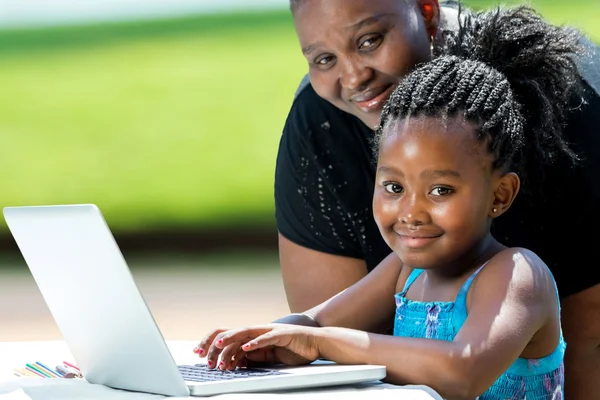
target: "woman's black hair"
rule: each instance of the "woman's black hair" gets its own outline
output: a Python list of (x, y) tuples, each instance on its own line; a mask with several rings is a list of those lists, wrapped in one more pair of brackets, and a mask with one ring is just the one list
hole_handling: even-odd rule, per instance
[(492, 11), (459, 13), (459, 28), (457, 32), (446, 33), (442, 47), (438, 50), (442, 55), (427, 63), (420, 65), (400, 83), (383, 109), (375, 139), (377, 147), (390, 122), (413, 117), (426, 116), (446, 118), (460, 116), (475, 126), (480, 140), (486, 140), (494, 157), (493, 169), (504, 168), (517, 172), (522, 176), (541, 170), (560, 156), (566, 156), (570, 163), (577, 163), (578, 157), (561, 134), (574, 97), (581, 98), (582, 88), (574, 57), (578, 54), (580, 35), (576, 30), (552, 25), (546, 22), (531, 8), (522, 6), (513, 8), (499, 8)]

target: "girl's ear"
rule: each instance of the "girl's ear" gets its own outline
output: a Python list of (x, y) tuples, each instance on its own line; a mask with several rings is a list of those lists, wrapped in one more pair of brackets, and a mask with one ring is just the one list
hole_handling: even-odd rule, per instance
[(440, 8), (438, 0), (418, 0), (420, 9), (422, 14), (424, 18), (426, 28), (428, 32), (429, 37), (431, 38), (435, 37), (440, 23)]
[(520, 180), (517, 174), (513, 172), (510, 172), (497, 177), (495, 184), (495, 190), (494, 190), (492, 202), (489, 213), (489, 218), (495, 218), (501, 215), (509, 209), (517, 195), (520, 188)]

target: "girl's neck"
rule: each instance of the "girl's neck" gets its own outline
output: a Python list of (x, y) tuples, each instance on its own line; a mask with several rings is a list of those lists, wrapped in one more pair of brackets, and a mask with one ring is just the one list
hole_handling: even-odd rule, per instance
[(506, 247), (501, 244), (489, 233), (476, 245), (472, 247), (469, 251), (452, 263), (443, 267), (430, 269), (426, 271), (429, 281), (433, 283), (446, 283), (467, 275), (469, 275), (495, 255)]

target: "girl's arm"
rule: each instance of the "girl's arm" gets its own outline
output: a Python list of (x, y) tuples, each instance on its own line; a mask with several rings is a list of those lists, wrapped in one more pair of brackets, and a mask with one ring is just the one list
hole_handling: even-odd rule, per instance
[(545, 265), (532, 253), (515, 249), (509, 249), (496, 256), (481, 272), (472, 287), (471, 294), (469, 316), (453, 342), (429, 339), (393, 337), (340, 328), (324, 328), (314, 330), (320, 355), (338, 363), (386, 365), (387, 369), (387, 380), (399, 384), (421, 384), (429, 386), (446, 398), (453, 399), (472, 399), (483, 393), (521, 354), (535, 334), (547, 323), (555, 323), (556, 341), (552, 340), (553, 347), (541, 350), (547, 352), (538, 356), (544, 356), (554, 351), (559, 335), (559, 324), (551, 317), (558, 316), (556, 294), (553, 281)]
[(321, 304), (301, 314), (292, 314), (279, 319), (273, 322), (318, 327), (335, 326), (362, 330), (372, 332), (382, 332), (393, 325), (393, 316), (395, 312), (395, 306), (394, 295), (397, 290), (397, 286), (403, 285), (409, 272), (409, 268), (402, 268), (402, 264), (395, 254), (391, 253), (370, 273), (355, 284)]
[[(274, 321), (274, 323), (312, 327), (334, 326), (361, 330), (371, 332), (387, 332), (393, 325), (393, 317), (395, 310), (394, 294), (397, 286), (403, 285), (411, 269), (402, 267), (401, 262), (395, 254), (391, 253), (370, 273), (358, 282), (323, 303), (304, 313), (298, 313), (289, 315)], [(221, 359), (224, 368), (232, 369), (236, 367), (243, 352), (240, 348), (242, 341), (228, 341), (225, 347), (216, 342), (234, 335), (240, 336), (240, 330), (231, 331), (223, 329), (216, 329), (205, 336), (193, 351), (202, 357), (207, 357), (209, 365), (217, 365), (217, 358)], [(245, 340), (252, 338), (251, 332), (256, 331), (251, 328), (241, 330), (241, 337)], [(264, 332), (259, 328), (258, 332)]]

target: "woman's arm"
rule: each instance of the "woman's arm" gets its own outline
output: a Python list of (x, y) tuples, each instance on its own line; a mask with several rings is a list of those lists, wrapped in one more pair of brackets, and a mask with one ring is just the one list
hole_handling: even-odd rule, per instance
[[(318, 305), (367, 276), (367, 260), (376, 259), (380, 260), (392, 251), (386, 247), (373, 219), (371, 210), (373, 184), (368, 172), (372, 166), (371, 153), (366, 135), (370, 133), (366, 126), (318, 96), (310, 85), (301, 86), (286, 121), (277, 154), (274, 191), (276, 223), (279, 234), (279, 251), (283, 281), (290, 310), (294, 313), (303, 312)], [(361, 243), (363, 234), (367, 243)]]
[(288, 303), (292, 313), (301, 313), (318, 305), (357, 282), (367, 275), (367, 268), (364, 260), (320, 252), (299, 245), (279, 234), (279, 255), (284, 285)]
[[(321, 356), (339, 363), (348, 364), (368, 364), (383, 365), (387, 366), (387, 380), (399, 384), (422, 384), (431, 387), (444, 397), (455, 399), (472, 399), (483, 393), (521, 354), (536, 333), (551, 319), (553, 310), (557, 317), (556, 298), (553, 282), (545, 266), (518, 251), (506, 251), (494, 258), (479, 275), (472, 291), (469, 317), (453, 342), (428, 339), (393, 337), (340, 328), (321, 328), (313, 331), (317, 338), (317, 345)], [(558, 340), (558, 322), (556, 321), (556, 338), (548, 352), (539, 356), (547, 355), (555, 348)]]

